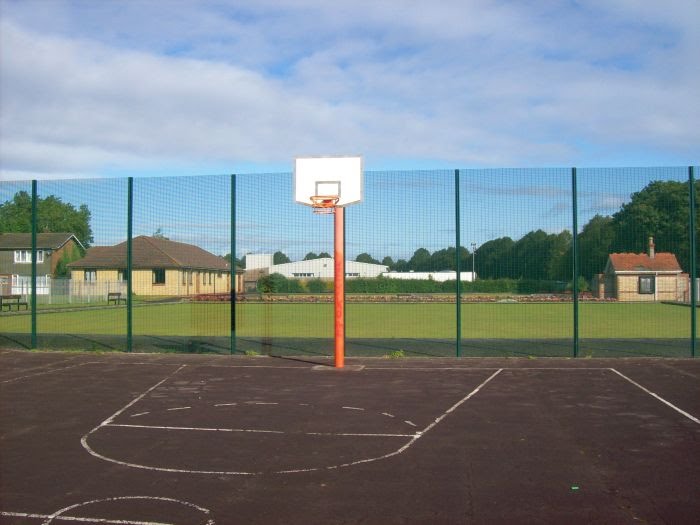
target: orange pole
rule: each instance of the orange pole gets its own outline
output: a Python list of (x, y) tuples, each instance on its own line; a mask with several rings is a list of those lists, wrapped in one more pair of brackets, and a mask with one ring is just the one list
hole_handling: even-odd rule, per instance
[(334, 230), (334, 277), (335, 327), (335, 368), (344, 368), (345, 340), (345, 320), (344, 316), (345, 276), (344, 233), (344, 208), (340, 207), (335, 207)]

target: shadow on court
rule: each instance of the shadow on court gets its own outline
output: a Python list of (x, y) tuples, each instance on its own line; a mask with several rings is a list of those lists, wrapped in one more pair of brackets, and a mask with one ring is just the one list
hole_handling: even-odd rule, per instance
[[(142, 353), (217, 354), (226, 355), (253, 354), (273, 356), (332, 356), (334, 352), (334, 340), (330, 338), (237, 337), (234, 345), (230, 337), (135, 335), (132, 340), (132, 351)], [(573, 357), (573, 339), (463, 339), (460, 346), (460, 357)], [(579, 357), (689, 357), (691, 353), (690, 342), (686, 339), (581, 339), (579, 346)], [(376, 338), (348, 338), (346, 342), (346, 354), (350, 357), (383, 357), (399, 351), (409, 357), (457, 357), (457, 347), (455, 339)], [(77, 350), (103, 352), (127, 350), (127, 338), (123, 335), (51, 334), (38, 334), (37, 344), (40, 349)], [(0, 347), (31, 349), (31, 338), (29, 334), (15, 334), (5, 333), (0, 335)]]

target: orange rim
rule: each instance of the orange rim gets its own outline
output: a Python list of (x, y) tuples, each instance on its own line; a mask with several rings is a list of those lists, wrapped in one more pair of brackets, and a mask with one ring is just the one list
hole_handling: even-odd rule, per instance
[(318, 195), (316, 196), (311, 196), (310, 198), (314, 212), (322, 214), (327, 213), (333, 213), (339, 199), (339, 196)]

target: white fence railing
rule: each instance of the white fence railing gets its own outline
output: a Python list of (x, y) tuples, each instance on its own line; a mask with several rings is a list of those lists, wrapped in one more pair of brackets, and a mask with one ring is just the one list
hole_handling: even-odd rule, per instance
[[(37, 304), (77, 304), (106, 303), (109, 293), (121, 293), (123, 298), (126, 298), (127, 288), (126, 281), (95, 282), (67, 279), (48, 279), (41, 281), (37, 279)], [(2, 286), (2, 294), (8, 294), (21, 295), (27, 299), (31, 298), (31, 281), (8, 283)]]

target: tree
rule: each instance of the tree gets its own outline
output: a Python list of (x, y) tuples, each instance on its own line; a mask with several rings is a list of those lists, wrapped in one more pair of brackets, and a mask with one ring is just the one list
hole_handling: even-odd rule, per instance
[(580, 263), (579, 267), (580, 273), (583, 277), (590, 280), (595, 275), (604, 271), (608, 256), (611, 252), (611, 248), (615, 233), (611, 217), (607, 216), (595, 215), (583, 228), (581, 232), (578, 236), (578, 250)]
[(400, 272), (404, 272), (409, 271), (409, 263), (404, 259), (399, 259), (394, 265), (392, 269), (392, 271)]
[(262, 275), (257, 282), (257, 290), (262, 293), (281, 293), (287, 291), (287, 278), (283, 275), (278, 273), (274, 273), (269, 275)]
[(305, 256), (303, 260), (311, 260), (318, 259), (319, 257), (316, 253), (312, 252), (308, 252)]
[(560, 281), (572, 279), (573, 266), (571, 256), (571, 249), (573, 236), (567, 229), (558, 234), (550, 234), (548, 237), (548, 248), (546, 268), (547, 272), (546, 279)]
[(356, 257), (355, 261), (358, 262), (376, 264), (381, 264), (377, 260), (372, 257), (367, 253), (361, 253)]
[(273, 264), (280, 264), (289, 263), (290, 259), (283, 253), (280, 251), (278, 251), (274, 253), (273, 258)]
[(475, 256), (475, 270), (481, 279), (491, 279), (512, 278), (514, 273), (513, 270), (512, 251), (515, 243), (510, 237), (503, 237), (488, 241), (479, 247), (473, 255)]
[[(624, 252), (643, 253), (647, 251), (649, 237), (653, 237), (658, 251), (670, 252), (674, 254), (685, 271), (689, 269), (690, 258), (689, 245), (689, 206), (688, 183), (676, 181), (653, 181), (640, 191), (632, 195), (629, 203), (625, 203), (619, 211), (613, 215), (612, 225), (615, 234), (611, 249), (616, 252)], [(700, 181), (695, 185), (696, 201), (700, 196)], [(700, 206), (697, 211), (696, 224), (700, 228)]]
[(408, 266), (410, 270), (417, 271), (431, 271), (431, 254), (427, 249), (423, 248), (418, 248), (414, 253), (410, 260), (408, 262)]
[(171, 240), (167, 237), (166, 237), (161, 227), (158, 227), (154, 233), (153, 233), (152, 237), (155, 238), (166, 240)]
[[(235, 267), (245, 269), (246, 258), (245, 254), (242, 258), (236, 258), (235, 263)], [(223, 257), (229, 264), (230, 266), (231, 262), (231, 258), (232, 258), (230, 253), (225, 254)]]
[[(431, 261), (430, 265), (431, 269), (436, 271), (447, 270), (456, 271), (456, 251), (454, 247), (448, 247), (448, 248), (435, 251), (431, 256)], [(467, 262), (471, 260), (469, 252), (463, 245), (460, 249), (460, 267), (461, 271), (468, 271)]]
[(318, 258), (331, 258), (331, 255), (329, 253), (325, 252), (321, 252), (320, 254), (319, 252)]
[(322, 293), (326, 291), (327, 288), (325, 282), (319, 278), (309, 280), (306, 284), (306, 287), (309, 293)]
[(382, 260), (381, 264), (388, 267), (392, 271), (394, 266), (395, 266), (395, 262), (393, 260), (390, 256), (385, 256)]
[[(36, 205), (37, 209), (37, 231), (41, 233), (73, 233), (87, 249), (93, 241), (93, 233), (90, 226), (91, 213), (85, 203), (76, 208), (73, 204), (65, 203), (59, 198), (53, 195), (49, 195), (45, 198), (38, 197)], [(32, 229), (32, 207), (31, 196), (25, 191), (20, 191), (14, 195), (13, 199), (0, 205), (0, 233), (30, 233)]]
[(70, 269), (68, 268), (68, 264), (83, 257), (82, 249), (81, 251), (75, 244), (69, 249), (64, 250), (59, 261), (58, 262), (54, 274), (55, 277), (64, 277), (62, 278), (70, 277)]

